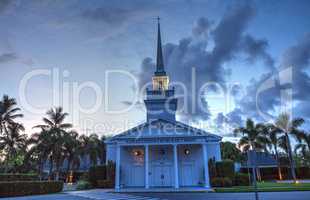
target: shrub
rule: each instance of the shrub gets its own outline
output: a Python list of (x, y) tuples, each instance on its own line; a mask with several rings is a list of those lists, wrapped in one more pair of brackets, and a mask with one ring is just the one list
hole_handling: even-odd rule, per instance
[(61, 192), (63, 188), (63, 182), (61, 181), (12, 181), (8, 182), (0, 182), (0, 197), (21, 196), (28, 195), (43, 194), (47, 194), (52, 193)]
[(215, 163), (216, 163), (215, 159), (213, 158), (211, 158), (211, 160), (210, 158), (208, 162), (209, 176), (211, 179), (217, 176), (216, 167)]
[(35, 181), (39, 180), (39, 178), (37, 174), (11, 174), (7, 173), (9, 174), (0, 174), (0, 182), (18, 181)]
[(92, 187), (91, 183), (87, 181), (83, 180), (77, 182), (77, 186), (76, 189), (79, 190), (85, 190), (93, 188)]
[(107, 180), (110, 180), (114, 185), (115, 181), (115, 170), (116, 166), (114, 162), (112, 161), (108, 161), (108, 163), (106, 167), (107, 175)]
[(216, 177), (211, 179), (211, 183), (212, 187), (231, 187), (232, 185), (232, 180), (228, 177)]
[(78, 180), (88, 181), (89, 179), (89, 174), (90, 173), (86, 172), (84, 173), (80, 176)]
[(232, 179), (234, 178), (235, 171), (234, 170), (234, 165), (233, 161), (229, 160), (222, 160), (224, 161), (220, 161), (216, 162), (216, 167), (217, 177), (228, 177)]
[(97, 183), (97, 187), (100, 188), (113, 188), (114, 186), (114, 182), (110, 180), (98, 180)]
[(95, 187), (97, 186), (97, 181), (100, 180), (105, 180), (106, 178), (106, 166), (104, 165), (100, 165), (98, 166), (94, 166), (89, 168), (89, 175), (88, 173), (89, 179), (88, 179), (90, 183), (93, 187)]
[(111, 161), (109, 161), (107, 165), (103, 165), (91, 167), (89, 170), (88, 176), (88, 180), (93, 187), (98, 187), (98, 185), (97, 185), (99, 180), (106, 180), (110, 181), (112, 185), (114, 185), (115, 179), (115, 164)]
[(240, 173), (236, 173), (234, 179), (234, 185), (237, 186), (249, 186), (250, 184), (249, 178), (248, 174)]

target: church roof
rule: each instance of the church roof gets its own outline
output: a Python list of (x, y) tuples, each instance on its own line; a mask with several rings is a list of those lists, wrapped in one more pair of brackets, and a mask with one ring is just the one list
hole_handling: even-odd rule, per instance
[(171, 121), (164, 119), (159, 119), (152, 121), (143, 123), (122, 133), (115, 136), (108, 140), (108, 142), (111, 142), (116, 141), (120, 139), (127, 139), (138, 138), (136, 139), (145, 138), (150, 138), (173, 137), (206, 137), (211, 139), (215, 141), (219, 141), (223, 138), (219, 136), (194, 127), (190, 126), (178, 121)]

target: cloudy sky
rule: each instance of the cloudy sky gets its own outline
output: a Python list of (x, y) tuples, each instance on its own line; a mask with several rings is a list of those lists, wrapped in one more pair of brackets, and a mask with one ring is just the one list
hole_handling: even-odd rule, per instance
[[(310, 2), (305, 0), (259, 1), (182, 0), (156, 1), (134, 0), (130, 1), (34, 0), (0, 0), (0, 95), (7, 94), (16, 98), (25, 115), (23, 121), (30, 135), (33, 131), (31, 127), (39, 123), (46, 110), (53, 106), (62, 105), (70, 115), (70, 120), (81, 133), (115, 134), (146, 120), (142, 93), (138, 91), (150, 80), (154, 69), (154, 61), (156, 49), (156, 17), (161, 16), (161, 24), (165, 67), (172, 81), (186, 85), (186, 94), (182, 93), (182, 88), (177, 88), (178, 94), (183, 94), (179, 101), (181, 109), (178, 113), (178, 119), (229, 138), (232, 128), (241, 124), (246, 118), (250, 117), (258, 121), (271, 121), (279, 112), (290, 111), (296, 117), (302, 117), (306, 119), (305, 129), (309, 126), (310, 112), (310, 78), (309, 74), (310, 46)], [(213, 83), (205, 87), (200, 96), (200, 89), (207, 83)]]

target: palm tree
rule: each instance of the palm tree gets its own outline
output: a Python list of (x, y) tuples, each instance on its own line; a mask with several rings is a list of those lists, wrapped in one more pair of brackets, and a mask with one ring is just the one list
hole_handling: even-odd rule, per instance
[(5, 129), (6, 131), (4, 135), (0, 136), (0, 150), (4, 151), (5, 153), (5, 157), (6, 163), (5, 172), (7, 172), (8, 171), (9, 163), (12, 159), (16, 158), (19, 152), (24, 151), (22, 152), (26, 151), (27, 145), (27, 138), (26, 134), (20, 134), (21, 131), (25, 131), (23, 125), (16, 123), (10, 123)]
[(49, 155), (50, 163), (50, 176), (53, 169), (53, 166), (55, 162), (56, 180), (60, 179), (59, 178), (60, 168), (63, 162), (65, 155), (65, 151), (64, 146), (65, 138), (68, 133), (67, 130), (72, 127), (72, 124), (68, 123), (64, 123), (64, 121), (68, 113), (64, 113), (62, 107), (56, 107), (58, 108), (53, 108), (47, 111), (47, 117), (43, 117), (43, 122), (46, 124), (34, 126), (36, 127), (33, 128), (41, 128), (42, 132), (46, 133), (49, 140), (50, 141), (48, 149), (50, 149), (50, 157)]
[(78, 139), (78, 133), (74, 131), (71, 131), (66, 135), (64, 145), (67, 162), (67, 175), (71, 169), (72, 167), (73, 169), (78, 167), (80, 163), (81, 145), (79, 140)]
[(262, 151), (266, 149), (266, 145), (269, 144), (268, 138), (267, 138), (265, 134), (264, 129), (265, 128), (263, 124), (255, 124), (252, 119), (247, 119), (246, 123), (246, 127), (240, 127), (235, 129), (234, 132), (236, 134), (240, 133), (244, 136), (239, 140), (238, 147), (242, 149), (243, 151), (247, 151), (251, 149), (257, 151)]
[(282, 180), (283, 179), (280, 165), (279, 156), (278, 146), (279, 144), (279, 137), (278, 137), (281, 131), (276, 127), (272, 124), (267, 124), (266, 127), (267, 136), (268, 136), (270, 143), (273, 147), (275, 154), (278, 167), (278, 175), (280, 180)]
[(291, 173), (293, 179), (296, 183), (296, 179), (295, 164), (293, 160), (292, 151), (292, 150), (290, 142), (289, 134), (295, 137), (302, 132), (298, 129), (304, 122), (304, 120), (300, 118), (292, 119), (291, 119), (289, 114), (285, 113), (281, 113), (275, 122), (275, 126), (280, 130), (283, 135), (284, 133), (285, 139), (283, 137), (281, 140), (282, 142), (286, 142), (286, 144), (281, 143), (283, 147), (287, 148), (287, 151), (290, 165)]
[(298, 151), (300, 151), (303, 158), (303, 159), (307, 161), (306, 164), (310, 161), (309, 159), (310, 153), (310, 134), (305, 132), (301, 132), (297, 134), (297, 138), (299, 143), (295, 146), (295, 149), (296, 155)]
[(5, 132), (6, 127), (11, 124), (16, 124), (15, 119), (22, 117), (24, 116), (18, 112), (20, 111), (20, 108), (16, 107), (17, 104), (15, 99), (14, 98), (10, 98), (8, 95), (4, 95), (2, 98), (2, 100), (0, 102), (0, 134)]
[(35, 133), (32, 135), (29, 141), (32, 147), (31, 148), (28, 152), (30, 158), (30, 154), (31, 155), (37, 158), (36, 159), (38, 167), (38, 173), (41, 180), (44, 166), (47, 160), (50, 160), (50, 168), (49, 175), (51, 176), (53, 168), (52, 151), (54, 147), (53, 142), (52, 136), (49, 131), (42, 129), (41, 132)]
[[(240, 133), (243, 134), (243, 135), (239, 141), (238, 146), (243, 151), (247, 152), (249, 150), (253, 150), (256, 155), (257, 150), (258, 151), (262, 151), (266, 149), (266, 144), (269, 144), (268, 138), (266, 137), (265, 132), (265, 126), (262, 124), (255, 124), (253, 120), (249, 119), (247, 119), (245, 127), (240, 127), (235, 129), (234, 132), (236, 134)], [(261, 179), (259, 171), (259, 168), (257, 168), (257, 174), (259, 179)]]
[(82, 135), (81, 135), (79, 139), (80, 139), (82, 147), (82, 151), (81, 155), (84, 156), (88, 156), (88, 157), (90, 160), (92, 166), (96, 166), (97, 164), (98, 158), (100, 158), (100, 156), (103, 150), (102, 146), (102, 142), (99, 138), (97, 134), (91, 134), (90, 136)]

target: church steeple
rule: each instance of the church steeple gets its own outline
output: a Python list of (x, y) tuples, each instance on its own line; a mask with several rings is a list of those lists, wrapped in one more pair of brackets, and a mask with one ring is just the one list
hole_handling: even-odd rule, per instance
[(157, 27), (158, 25), (157, 40), (157, 51), (156, 66), (156, 70), (153, 77), (152, 78), (153, 86), (153, 90), (168, 90), (169, 86), (169, 78), (166, 74), (164, 67), (163, 57), (161, 39), (160, 23), (160, 19), (159, 17), (157, 18), (158, 22)]
[(165, 70), (164, 69), (163, 55), (162, 50), (161, 36), (160, 25), (160, 19), (161, 18), (157, 17), (157, 22), (158, 20), (157, 26), (158, 24), (157, 42), (157, 51), (156, 68), (155, 75), (158, 76), (165, 76), (166, 74)]
[(175, 114), (177, 109), (177, 98), (174, 97), (174, 93), (175, 91), (173, 87), (171, 89), (169, 86), (169, 77), (166, 73), (164, 69), (163, 55), (162, 50), (161, 38), (160, 25), (159, 17), (158, 16), (157, 21), (158, 19), (157, 46), (156, 70), (152, 78), (152, 90), (146, 89), (146, 95), (145, 103), (147, 110), (147, 121), (149, 122), (153, 120), (160, 119), (164, 119), (172, 121), (176, 120)]

